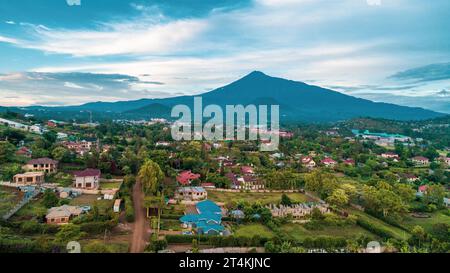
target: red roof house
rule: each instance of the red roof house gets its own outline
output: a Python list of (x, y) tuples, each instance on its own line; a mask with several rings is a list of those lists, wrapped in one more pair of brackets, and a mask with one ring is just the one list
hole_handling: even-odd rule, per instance
[(326, 158), (321, 161), (323, 165), (324, 164), (326, 166), (334, 166), (338, 163), (336, 161), (330, 158)]
[(192, 171), (183, 171), (176, 178), (178, 182), (182, 185), (190, 185), (192, 181), (200, 178), (200, 174), (196, 174), (191, 172)]
[(343, 161), (345, 163), (343, 164), (354, 166), (355, 165), (355, 161), (353, 159), (349, 158)]
[(245, 175), (250, 175), (254, 174), (254, 171), (252, 167), (248, 166), (242, 166), (241, 168), (241, 172)]
[(421, 185), (423, 186), (419, 186), (418, 191), (422, 193), (426, 193), (428, 188), (428, 186), (426, 185)]

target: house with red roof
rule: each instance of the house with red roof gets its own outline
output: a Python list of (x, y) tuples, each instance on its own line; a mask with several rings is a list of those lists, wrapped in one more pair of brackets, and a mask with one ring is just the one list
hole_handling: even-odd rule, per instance
[(24, 146), (20, 148), (16, 151), (16, 155), (31, 158), (32, 154), (32, 151), (28, 148)]
[(338, 163), (334, 160), (328, 157), (324, 159), (320, 162), (327, 167), (335, 167), (337, 164)]
[(242, 174), (245, 175), (254, 175), (255, 173), (253, 167), (249, 166), (242, 166), (241, 169)]
[(418, 180), (419, 180), (419, 178), (413, 174), (405, 174), (405, 177), (408, 182), (414, 182)]
[(313, 169), (312, 168), (316, 167), (316, 163), (311, 156), (303, 156), (305, 157), (301, 157), (300, 161), (302, 162), (300, 163), (309, 169)]
[(285, 139), (289, 139), (293, 137), (295, 135), (291, 132), (285, 131), (279, 131), (279, 137)]
[(346, 165), (353, 166), (355, 166), (355, 161), (353, 159), (349, 158), (347, 159), (346, 159), (342, 162)]
[(94, 190), (98, 189), (100, 185), (100, 181), (101, 171), (97, 169), (86, 169), (82, 171), (76, 171), (73, 173), (75, 178), (75, 180), (74, 184), (75, 188)]
[(399, 160), (400, 158), (398, 154), (391, 152), (385, 152), (387, 153), (383, 153), (382, 152), (381, 157), (387, 159)]
[(193, 173), (189, 170), (190, 171), (184, 171), (179, 174), (176, 179), (178, 183), (179, 183), (184, 186), (189, 185), (193, 182), (192, 181), (200, 178), (200, 174), (197, 174)]
[(428, 185), (423, 185), (418, 187), (418, 191), (416, 193), (416, 197), (422, 197), (426, 194), (428, 189)]

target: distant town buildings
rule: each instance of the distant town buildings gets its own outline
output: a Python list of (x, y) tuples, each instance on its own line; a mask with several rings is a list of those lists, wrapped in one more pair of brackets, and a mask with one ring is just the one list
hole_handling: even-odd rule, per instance
[(382, 152), (381, 157), (387, 159), (399, 160), (400, 158), (398, 154), (391, 152), (385, 152), (387, 153), (383, 153)]
[(86, 139), (88, 140), (84, 140), (72, 142), (73, 141), (62, 142), (63, 146), (81, 156), (85, 154), (90, 152), (90, 151), (98, 148), (98, 141), (93, 139)]
[(398, 134), (379, 133), (375, 133), (371, 132), (368, 130), (362, 131), (362, 132), (358, 130), (352, 130), (352, 132), (356, 137), (360, 137), (364, 139), (373, 140), (374, 140), (377, 145), (384, 146), (392, 146), (394, 145), (396, 141), (405, 143), (408, 142), (412, 142), (412, 138), (410, 137)]

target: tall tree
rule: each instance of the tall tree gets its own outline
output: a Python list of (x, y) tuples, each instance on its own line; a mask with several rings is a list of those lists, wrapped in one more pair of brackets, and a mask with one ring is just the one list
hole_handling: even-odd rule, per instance
[(15, 146), (10, 143), (6, 141), (1, 141), (0, 144), (0, 163), (5, 163), (9, 161), (11, 161), (15, 151)]
[(163, 180), (164, 176), (164, 175), (159, 165), (153, 161), (149, 159), (145, 161), (145, 162), (141, 167), (138, 176), (138, 178), (141, 182), (145, 193), (148, 194), (155, 195), (158, 191), (159, 185), (162, 180)]

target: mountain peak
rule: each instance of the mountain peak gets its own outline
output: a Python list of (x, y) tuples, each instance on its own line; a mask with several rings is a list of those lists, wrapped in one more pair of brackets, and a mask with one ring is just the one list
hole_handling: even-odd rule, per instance
[(260, 71), (254, 71), (250, 73), (246, 76), (243, 78), (251, 78), (266, 77), (270, 77), (264, 73)]

